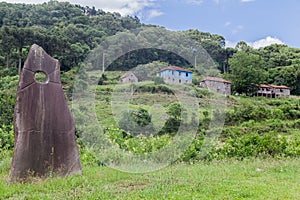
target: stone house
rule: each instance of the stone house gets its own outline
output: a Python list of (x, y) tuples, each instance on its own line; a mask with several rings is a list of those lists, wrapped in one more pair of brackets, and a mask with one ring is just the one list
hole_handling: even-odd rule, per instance
[(284, 96), (290, 96), (290, 88), (286, 86), (269, 85), (261, 84), (259, 85), (254, 85), (259, 88), (258, 89), (256, 93), (257, 96), (263, 96), (271, 98), (275, 98), (283, 95)]
[(119, 82), (120, 83), (127, 83), (138, 82), (138, 79), (133, 72), (128, 72), (126, 73), (120, 77)]
[(200, 87), (205, 88), (220, 94), (226, 95), (230, 95), (231, 93), (231, 82), (226, 80), (222, 78), (214, 77), (207, 77), (200, 81)]
[(160, 77), (162, 77), (165, 83), (177, 84), (192, 83), (192, 71), (182, 68), (175, 66), (170, 66), (166, 68), (158, 72), (157, 71), (157, 76)]

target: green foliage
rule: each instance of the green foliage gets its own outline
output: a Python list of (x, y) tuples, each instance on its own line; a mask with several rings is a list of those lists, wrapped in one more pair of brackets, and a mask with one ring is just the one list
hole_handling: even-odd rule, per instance
[(11, 66), (21, 65), (20, 61), (24, 61), (28, 48), (34, 43), (41, 46), (51, 55), (59, 59), (62, 65), (62, 70), (67, 70), (77, 65), (85, 59), (86, 55), (102, 41), (106, 36), (110, 36), (120, 31), (137, 28), (141, 25), (137, 18), (128, 16), (123, 17), (116, 13), (110, 13), (88, 7), (73, 5), (67, 2), (51, 1), (47, 3), (34, 5), (20, 4), (11, 4), (4, 2), (0, 2), (0, 31), (1, 35), (0, 44), (0, 54), (3, 59), (0, 65)]
[(157, 85), (153, 83), (149, 84), (138, 85), (135, 90), (135, 91), (139, 93), (146, 93), (144, 92), (153, 93), (160, 93), (173, 94), (173, 93), (172, 89), (168, 86), (164, 84), (161, 84)]
[(141, 65), (139, 65), (131, 70), (134, 74), (138, 77), (139, 81), (154, 81), (155, 84), (162, 84), (164, 83), (161, 77), (157, 77), (157, 72), (169, 66), (169, 64), (164, 62), (156, 61), (154, 61), (147, 64)]
[(140, 108), (136, 111), (133, 111), (131, 114), (131, 116), (136, 123), (141, 126), (145, 126), (150, 124), (151, 122), (151, 116), (148, 112), (148, 111), (142, 108)]
[(290, 65), (292, 66), (278, 67), (269, 69), (269, 83), (273, 83), (277, 85), (283, 85), (288, 86), (291, 90), (292, 93), (296, 94), (300, 94), (299, 82), (300, 78), (300, 65), (294, 66), (296, 65)]
[(1, 125), (3, 126), (0, 126), (0, 152), (6, 150), (12, 150), (14, 146), (14, 132), (12, 127), (6, 127), (5, 125)]
[(198, 133), (189, 146), (184, 152), (184, 154), (180, 157), (178, 161), (181, 162), (192, 163), (196, 161), (203, 160), (204, 160), (203, 154), (203, 150), (202, 148), (205, 134), (201, 133)]
[(13, 121), (13, 117), (15, 100), (15, 94), (11, 94), (10, 92), (5, 91), (1, 91), (0, 96), (0, 125), (4, 125), (8, 127), (9, 127), (12, 125)]
[[(13, 148), (13, 115), (15, 100), (15, 95), (18, 81), (17, 68), (24, 60), (31, 44), (36, 43), (42, 46), (48, 53), (61, 61), (63, 72), (61, 76), (63, 87), (70, 100), (73, 89), (84, 91), (88, 88), (88, 83), (84, 81), (73, 84), (76, 75), (83, 79), (95, 80), (98, 76), (87, 74), (84, 70), (80, 70), (81, 63), (89, 52), (109, 36), (119, 35), (130, 41), (138, 34), (140, 38), (149, 41), (167, 41), (161, 34), (157, 34), (161, 29), (144, 32), (140, 29), (133, 33), (128, 32), (118, 33), (121, 31), (133, 29), (142, 26), (137, 17), (123, 17), (117, 13), (109, 13), (93, 8), (74, 5), (67, 2), (51, 1), (43, 4), (33, 5), (0, 3), (0, 65), (5, 66), (0, 68), (0, 151)], [(226, 122), (221, 135), (203, 152), (204, 143), (211, 120), (220, 115), (209, 111), (208, 101), (213, 95), (210, 91), (198, 88), (200, 78), (197, 74), (193, 80), (195, 86), (189, 95), (196, 96), (199, 100), (199, 122), (198, 133), (179, 161), (192, 162), (201, 160), (226, 159), (231, 158), (242, 159), (250, 157), (299, 157), (300, 140), (298, 135), (300, 112), (299, 99), (275, 99), (232, 97), (228, 97), (228, 105), (226, 111)], [(105, 129), (105, 133), (113, 143), (123, 150), (139, 154), (149, 153), (157, 150), (172, 142), (172, 137), (177, 131), (186, 115), (185, 111), (180, 103), (176, 102), (173, 92), (168, 85), (163, 84), (162, 78), (156, 76), (157, 71), (171, 64), (177, 65), (188, 68), (192, 64), (172, 53), (157, 49), (143, 49), (130, 52), (119, 58), (108, 67), (113, 70), (120, 69), (125, 70), (134, 67), (133, 71), (141, 80), (154, 81), (135, 84), (133, 99), (130, 103), (132, 107), (137, 108), (124, 113), (119, 124), (124, 130), (112, 128)], [(227, 72), (226, 77), (232, 81), (234, 91), (248, 94), (252, 92), (251, 84), (265, 83), (290, 86), (293, 94), (300, 94), (300, 50), (282, 45), (273, 45), (256, 50), (250, 47), (244, 42), (239, 42), (235, 48), (225, 48), (225, 38), (216, 34), (205, 33), (195, 30), (189, 30), (182, 33), (195, 39), (197, 43), (202, 45), (217, 63), (219, 70), (208, 69), (207, 74), (215, 76), (222, 72)], [(114, 72), (105, 72), (99, 80), (99, 85), (96, 89), (96, 96), (99, 121), (106, 127), (116, 127), (109, 105), (111, 95), (122, 72)], [(76, 134), (82, 157), (83, 164), (91, 164), (97, 160), (98, 164), (103, 162), (82, 143), (82, 131), (87, 119), (85, 114), (88, 110), (80, 108)], [(168, 119), (157, 135), (152, 134), (157, 132), (154, 126), (148, 108), (158, 99), (163, 108), (166, 108)], [(85, 127), (90, 137), (88, 143), (95, 144), (97, 126)], [(112, 47), (108, 53), (107, 58), (128, 41), (115, 39), (116, 46)], [(178, 32), (169, 32), (176, 43), (180, 38)], [(191, 49), (175, 46), (170, 47), (193, 53)], [(196, 114), (194, 113), (189, 125), (195, 125)]]
[(163, 84), (165, 84), (164, 79), (161, 77), (156, 76), (156, 78), (155, 76), (153, 82), (154, 80), (154, 84), (158, 85)]
[(143, 154), (153, 152), (162, 148), (166, 145), (169, 144), (171, 137), (168, 135), (158, 136), (154, 136), (146, 137), (142, 135), (140, 135), (133, 137), (124, 132), (123, 130), (114, 128), (110, 128), (105, 130), (105, 133), (112, 142), (117, 145), (122, 149), (128, 151), (132, 153)]
[[(156, 72), (168, 65), (173, 65), (185, 68), (189, 68), (193, 67), (190, 62), (183, 58), (183, 55), (190, 57), (194, 52), (190, 46), (196, 44), (185, 44), (187, 38), (185, 34), (181, 32), (177, 32), (169, 31), (161, 27), (143, 28), (142, 28), (133, 32), (127, 32), (117, 33), (114, 37), (108, 38), (108, 41), (111, 45), (107, 52), (106, 61), (108, 63), (112, 62), (107, 69), (111, 71), (127, 71), (132, 70), (140, 80), (152, 80)], [(144, 48), (145, 44), (148, 47), (148, 43), (158, 44), (156, 43), (162, 44), (161, 48)], [(202, 59), (200, 63), (204, 66), (211, 66), (211, 63), (209, 59)], [(112, 58), (116, 52), (124, 54), (117, 59)], [(174, 52), (181, 52), (181, 57), (176, 53)], [(194, 41), (188, 41), (188, 43), (194, 43)], [(132, 50), (133, 46), (138, 50)], [(179, 43), (178, 41), (183, 41)], [(204, 57), (199, 57), (199, 59)], [(168, 50), (165, 49), (172, 49)]]
[(127, 112), (122, 113), (122, 116), (120, 121), (119, 122), (119, 127), (120, 127), (127, 132), (132, 135), (144, 135), (148, 136), (152, 134), (152, 136), (155, 132), (153, 125), (151, 122), (151, 116), (147, 110), (142, 108), (138, 108), (137, 110), (131, 110)]
[(299, 139), (293, 140), (288, 137), (284, 135), (273, 132), (266, 133), (261, 135), (255, 132), (243, 136), (234, 138), (228, 139), (223, 147), (217, 150), (219, 156), (224, 157), (234, 157), (240, 159), (244, 159), (248, 157), (298, 157), (300, 154), (300, 149), (299, 147), (300, 143)]
[(0, 126), (2, 125), (6, 127), (6, 130), (9, 131), (13, 123), (13, 117), (15, 100), (18, 81), (18, 76), (15, 76), (13, 72), (12, 71), (14, 70), (2, 69), (0, 67), (0, 77), (1, 75), (0, 82)]
[(185, 111), (180, 103), (176, 102), (171, 104), (170, 104), (167, 109), (167, 113), (169, 117), (168, 118), (161, 132), (159, 133), (162, 134), (167, 133), (172, 134), (176, 133), (182, 122), (183, 113), (185, 112)]
[(264, 63), (262, 59), (257, 55), (250, 53), (242, 52), (244, 51), (240, 51), (235, 54), (234, 54), (232, 58), (229, 59), (230, 70), (229, 77), (232, 82), (233, 86), (233, 91), (240, 93), (240, 94), (244, 93), (249, 94), (251, 94), (252, 90), (252, 84), (258, 84), (263, 83), (266, 79), (266, 73), (264, 69), (263, 70)]
[(223, 70), (223, 66), (225, 59), (226, 61), (225, 46), (225, 38), (222, 36), (216, 34), (212, 34), (205, 32), (201, 32), (198, 30), (188, 30), (183, 32), (185, 33), (185, 34), (193, 39), (199, 43), (208, 53), (212, 58), (213, 60), (217, 62), (219, 70), (224, 72)]
[(300, 53), (299, 49), (289, 47), (285, 45), (277, 44), (273, 44), (271, 45), (257, 50), (257, 52), (266, 62), (266, 68), (268, 69), (276, 67), (283, 67), (288, 66), (294, 64), (296, 64)]

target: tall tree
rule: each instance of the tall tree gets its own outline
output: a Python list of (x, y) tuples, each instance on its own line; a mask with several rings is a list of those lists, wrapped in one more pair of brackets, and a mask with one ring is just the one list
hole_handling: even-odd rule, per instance
[(267, 72), (263, 69), (264, 65), (264, 63), (262, 59), (257, 55), (251, 53), (247, 53), (242, 51), (240, 51), (235, 54), (234, 54), (232, 58), (229, 59), (230, 70), (229, 77), (232, 82), (233, 86), (233, 91), (240, 93), (244, 93), (249, 94), (252, 92), (252, 85), (255, 84), (260, 84), (266, 81), (267, 76)]
[(225, 39), (224, 37), (216, 34), (211, 34), (206, 32), (202, 32), (198, 30), (186, 30), (188, 31), (184, 31), (185, 34), (198, 42), (207, 52), (211, 57), (218, 65), (218, 69), (223, 72), (225, 72), (224, 65), (226, 61)]

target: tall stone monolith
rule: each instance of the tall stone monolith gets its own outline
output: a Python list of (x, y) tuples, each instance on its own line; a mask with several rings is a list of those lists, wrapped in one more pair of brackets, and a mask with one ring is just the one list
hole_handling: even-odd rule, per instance
[[(22, 181), (32, 176), (46, 177), (50, 175), (59, 176), (64, 176), (76, 173), (81, 173), (81, 168), (78, 149), (75, 139), (75, 127), (73, 119), (63, 92), (60, 80), (60, 65), (58, 61), (47, 54), (42, 48), (37, 45), (33, 45), (30, 50), (21, 73), (18, 86), (14, 115), (14, 134), (15, 138), (14, 145), (14, 150), (10, 174), (10, 181)], [(39, 83), (35, 78), (35, 73), (45, 73), (45, 80)]]

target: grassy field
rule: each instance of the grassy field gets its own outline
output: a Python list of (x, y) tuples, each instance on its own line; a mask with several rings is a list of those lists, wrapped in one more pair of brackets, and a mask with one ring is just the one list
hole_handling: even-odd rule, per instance
[(191, 165), (183, 164), (177, 164), (155, 172), (143, 174), (131, 174), (118, 171), (105, 167), (91, 166), (83, 165), (83, 174), (65, 178), (49, 178), (42, 180), (34, 178), (31, 183), (18, 184), (8, 184), (8, 159), (5, 164), (1, 164), (2, 170), (0, 176), (0, 199), (223, 199), (299, 199), (300, 195), (300, 160), (296, 159), (292, 160), (288, 159), (284, 160), (259, 160), (232, 161), (217, 161), (209, 163), (199, 163)]

